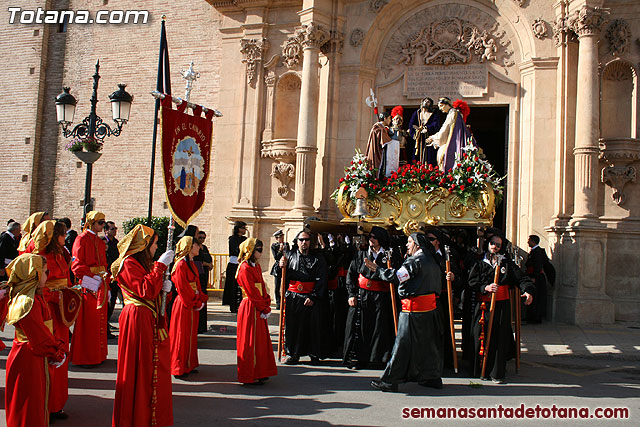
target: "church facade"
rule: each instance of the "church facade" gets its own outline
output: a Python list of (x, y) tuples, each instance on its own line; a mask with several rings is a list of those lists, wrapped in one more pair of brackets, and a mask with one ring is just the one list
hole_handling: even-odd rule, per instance
[[(148, 1), (153, 24), (146, 27), (70, 28), (62, 41), (50, 32), (40, 35), (39, 87), (26, 94), (39, 106), (26, 121), (36, 123), (30, 146), (17, 134), (15, 143), (27, 148), (19, 155), (32, 165), (23, 191), (31, 197), (2, 207), (3, 217), (26, 217), (30, 210), (49, 209), (56, 216), (79, 216), (83, 171), (64, 150), (65, 140), (58, 135), (50, 100), (65, 85), (76, 85), (87, 100), (89, 71), (98, 54), (77, 58), (87, 45), (129, 33), (125, 55), (109, 46), (102, 85), (128, 80), (136, 96), (132, 118), (121, 136), (105, 147), (103, 158), (94, 166), (94, 194), (97, 208), (118, 221), (145, 215), (149, 172), (148, 158), (153, 100), (145, 94), (154, 88), (159, 16), (166, 10), (174, 94), (182, 91), (178, 70), (193, 60), (202, 77), (195, 85), (192, 101), (219, 109), (225, 115), (216, 120), (213, 159), (206, 206), (197, 221), (212, 238), (210, 246), (224, 253), (230, 221), (243, 220), (250, 225), (251, 233), (266, 242), (277, 228), (284, 228), (290, 240), (307, 216), (336, 220), (340, 216), (330, 196), (357, 148), (364, 151), (374, 115), (366, 99), (376, 98), (381, 111), (397, 105), (416, 109), (423, 97), (463, 99), (471, 106), (470, 124), (479, 144), (506, 176), (505, 196), (497, 219), (511, 241), (525, 249), (528, 234), (539, 234), (559, 274), (550, 296), (552, 320), (581, 324), (640, 320), (640, 265), (636, 251), (640, 244), (640, 190), (635, 180), (640, 153), (637, 85), (640, 56), (640, 5), (633, 1), (573, 0), (206, 0), (189, 0), (180, 7)], [(160, 176), (156, 175), (154, 215), (166, 215)], [(75, 2), (53, 2), (52, 7), (73, 7)], [(3, 186), (15, 178), (3, 170)], [(9, 35), (5, 30), (0, 47), (6, 49)]]

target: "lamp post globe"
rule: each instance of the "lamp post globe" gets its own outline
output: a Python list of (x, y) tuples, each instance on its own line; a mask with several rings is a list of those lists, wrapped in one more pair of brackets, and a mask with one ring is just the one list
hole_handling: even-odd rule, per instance
[(118, 84), (119, 89), (111, 94), (109, 97), (111, 102), (113, 119), (117, 123), (128, 123), (131, 105), (134, 97), (125, 90), (126, 84), (122, 84)]
[(74, 96), (70, 94), (70, 87), (64, 87), (63, 92), (58, 95), (55, 99), (56, 110), (57, 118), (58, 123), (67, 125), (73, 122), (77, 101)]

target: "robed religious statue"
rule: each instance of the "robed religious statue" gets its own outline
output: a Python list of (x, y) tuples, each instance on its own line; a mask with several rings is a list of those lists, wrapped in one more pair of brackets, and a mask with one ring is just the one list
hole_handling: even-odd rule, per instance
[(391, 122), (391, 116), (387, 112), (383, 112), (378, 115), (378, 121), (373, 126), (370, 132), (367, 145), (366, 155), (369, 165), (378, 169), (378, 178), (381, 179), (391, 174), (391, 170), (389, 166), (394, 157), (399, 160), (399, 145), (396, 153), (392, 146), (390, 150), (389, 144), (392, 140), (390, 131), (388, 127)]
[(458, 100), (452, 105), (451, 101), (448, 97), (439, 98), (438, 107), (443, 113), (447, 114), (445, 121), (439, 131), (426, 139), (426, 143), (438, 148), (437, 155), (438, 165), (442, 171), (446, 171), (454, 167), (456, 154), (462, 157), (463, 148), (467, 145), (471, 144), (477, 147), (477, 145), (470, 131), (465, 124), (466, 118), (469, 113), (469, 108), (466, 102)]
[(409, 124), (409, 133), (415, 142), (414, 151), (408, 151), (408, 162), (411, 162), (414, 158), (424, 164), (437, 164), (436, 148), (427, 145), (426, 140), (429, 136), (437, 133), (440, 129), (444, 120), (444, 114), (435, 107), (434, 102), (431, 98), (427, 97), (422, 100), (420, 109), (416, 110), (411, 117)]

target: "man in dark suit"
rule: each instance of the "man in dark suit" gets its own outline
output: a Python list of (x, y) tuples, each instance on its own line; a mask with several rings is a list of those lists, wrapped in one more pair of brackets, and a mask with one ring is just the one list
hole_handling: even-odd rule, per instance
[(6, 280), (7, 276), (4, 268), (15, 258), (18, 256), (18, 247), (21, 235), (21, 225), (13, 220), (9, 220), (7, 227), (7, 231), (3, 232), (0, 236), (0, 277), (4, 280)]
[(284, 240), (284, 232), (281, 230), (277, 230), (272, 236), (276, 238), (276, 242), (271, 244), (271, 252), (274, 259), (274, 263), (271, 268), (270, 275), (274, 276), (274, 290), (276, 307), (279, 309), (280, 305), (281, 294), (280, 294), (282, 270), (278, 265), (280, 260), (285, 253), (290, 250), (288, 244)]
[[(119, 255), (118, 245), (119, 241), (116, 237), (117, 231), (117, 227), (113, 221), (108, 221), (105, 223), (104, 234), (102, 238), (106, 245), (106, 257), (108, 265), (108, 271), (111, 271), (111, 264), (118, 259)], [(116, 281), (117, 280), (112, 280), (109, 285), (110, 289), (110, 297), (108, 311), (108, 321), (109, 321), (113, 313), (120, 289)], [(108, 338), (112, 339), (117, 337), (111, 333), (111, 329), (112, 327), (109, 323), (108, 328)]]
[(69, 252), (70, 253), (72, 252), (73, 244), (78, 234), (75, 230), (71, 229), (71, 220), (66, 217), (61, 219), (60, 218), (60, 222), (64, 223), (67, 229), (65, 240), (65, 246)]
[(533, 303), (528, 307), (527, 318), (528, 323), (540, 323), (546, 314), (547, 286), (546, 277), (544, 273), (544, 267), (545, 263), (549, 262), (545, 250), (539, 246), (540, 237), (536, 235), (530, 235), (528, 239), (528, 245), (531, 248), (525, 265), (527, 274), (532, 280), (535, 286), (535, 294), (533, 299)]

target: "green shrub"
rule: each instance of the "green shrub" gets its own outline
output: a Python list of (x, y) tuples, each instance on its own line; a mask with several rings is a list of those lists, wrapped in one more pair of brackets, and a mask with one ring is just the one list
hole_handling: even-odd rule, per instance
[[(155, 258), (157, 259), (162, 253), (166, 251), (168, 233), (169, 217), (162, 217), (152, 216), (150, 226), (158, 235), (158, 247)], [(149, 225), (146, 217), (136, 217), (123, 222), (123, 228), (125, 234), (129, 233), (137, 224)], [(174, 222), (175, 229), (173, 235), (174, 247), (175, 249), (175, 243), (179, 240), (178, 235), (182, 233), (183, 229), (181, 226)]]

